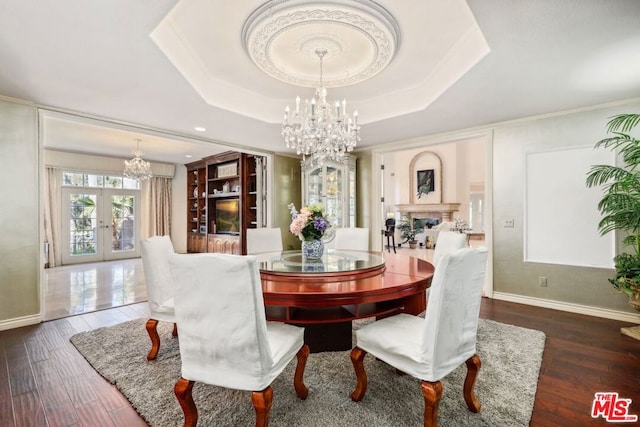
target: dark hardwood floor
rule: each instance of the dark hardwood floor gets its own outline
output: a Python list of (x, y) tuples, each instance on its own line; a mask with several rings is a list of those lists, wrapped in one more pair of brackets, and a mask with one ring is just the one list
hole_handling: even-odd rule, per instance
[[(69, 337), (78, 332), (146, 316), (147, 312), (146, 303), (141, 303), (50, 321), (37, 325), (0, 332), (0, 426), (131, 426), (146, 425), (122, 395), (95, 372), (69, 342)], [(621, 398), (632, 399), (630, 413), (640, 415), (640, 342), (620, 334), (619, 328), (628, 324), (621, 322), (493, 300), (484, 299), (480, 317), (544, 331), (547, 337), (531, 424), (533, 426), (587, 426), (610, 425), (601, 418), (592, 420), (590, 413), (595, 392), (607, 391), (618, 392)]]

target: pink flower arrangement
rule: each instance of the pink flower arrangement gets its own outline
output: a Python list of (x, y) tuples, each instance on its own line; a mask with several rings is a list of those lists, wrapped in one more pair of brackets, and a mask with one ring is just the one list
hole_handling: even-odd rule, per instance
[(292, 221), (290, 225), (290, 232), (298, 237), (302, 241), (309, 241), (322, 238), (325, 233), (330, 227), (330, 223), (326, 218), (326, 214), (322, 205), (315, 203), (306, 207), (302, 207), (299, 213), (293, 204), (287, 205), (291, 213)]

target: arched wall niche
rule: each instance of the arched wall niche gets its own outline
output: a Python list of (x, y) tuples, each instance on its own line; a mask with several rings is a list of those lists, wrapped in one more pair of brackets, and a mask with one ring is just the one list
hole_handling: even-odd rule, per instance
[[(425, 204), (442, 203), (442, 160), (437, 154), (431, 151), (424, 151), (414, 156), (410, 163), (409, 169), (411, 190), (410, 193), (410, 204)], [(433, 190), (426, 194), (419, 189), (419, 173), (421, 177), (430, 176), (433, 180)]]
[[(443, 189), (442, 180), (443, 174), (441, 158), (435, 153), (431, 151), (423, 151), (414, 156), (409, 164), (408, 172), (410, 176), (409, 182), (411, 187), (409, 193), (409, 204), (395, 204), (396, 210), (400, 212), (403, 216), (409, 214), (416, 218), (436, 218), (442, 221), (452, 221), (454, 212), (460, 211), (460, 203), (453, 202), (447, 203), (443, 203)], [(423, 193), (418, 197), (419, 192), (418, 187), (418, 174), (424, 175), (425, 171), (433, 171), (428, 173), (433, 177), (433, 190), (425, 194)]]

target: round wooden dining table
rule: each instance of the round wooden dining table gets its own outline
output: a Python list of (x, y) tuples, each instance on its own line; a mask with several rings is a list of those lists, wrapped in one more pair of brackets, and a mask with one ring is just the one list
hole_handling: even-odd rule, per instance
[(352, 320), (371, 317), (383, 317), (399, 313), (419, 314), (426, 309), (426, 290), (430, 286), (434, 271), (433, 265), (424, 260), (404, 255), (380, 252), (344, 251), (326, 250), (321, 260), (305, 261), (300, 251), (288, 251), (257, 254), (267, 319), (271, 321), (280, 321), (305, 327), (305, 341), (313, 352), (347, 350), (352, 348)]

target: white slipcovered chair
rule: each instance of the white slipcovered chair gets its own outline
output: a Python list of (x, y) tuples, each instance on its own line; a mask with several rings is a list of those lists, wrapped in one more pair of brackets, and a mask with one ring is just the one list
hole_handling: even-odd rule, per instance
[(439, 233), (437, 244), (434, 251), (432, 264), (437, 268), (439, 260), (446, 254), (465, 247), (467, 238), (466, 234), (453, 231), (443, 231)]
[(335, 230), (334, 247), (337, 250), (344, 250), (369, 251), (369, 228), (362, 228), (352, 227), (350, 228), (338, 228)]
[(255, 254), (267, 252), (281, 252), (283, 249), (281, 229), (279, 228), (257, 228), (253, 229), (247, 229), (246, 232), (247, 254)]
[(174, 303), (175, 287), (171, 275), (168, 262), (170, 257), (176, 254), (169, 236), (154, 236), (141, 241), (141, 254), (150, 311), (150, 317), (146, 323), (146, 328), (152, 344), (151, 349), (147, 356), (148, 361), (156, 358), (160, 347), (160, 340), (157, 330), (158, 321), (174, 322), (173, 336), (177, 336), (177, 330), (175, 322)]
[(182, 285), (175, 299), (176, 318), (180, 329), (179, 347), (182, 365), (181, 374), (174, 387), (175, 394), (183, 410), (186, 426), (196, 426), (198, 417), (197, 410), (192, 397), (192, 389), (195, 381), (228, 388), (252, 391), (252, 400), (256, 413), (256, 426), (266, 426), (273, 397), (271, 383), (280, 374), (293, 358), (297, 355), (297, 365), (294, 376), (294, 387), (299, 398), (306, 399), (308, 390), (303, 381), (304, 370), (310, 347), (303, 343), (304, 328), (283, 323), (266, 321), (261, 282), (255, 256), (245, 256), (208, 253), (204, 254), (174, 255), (169, 262), (174, 280)]
[(476, 351), (476, 336), (487, 257), (487, 248), (477, 248), (464, 248), (444, 256), (434, 274), (432, 282), (428, 307), (425, 318), (404, 314), (394, 315), (369, 324), (356, 331), (356, 346), (350, 354), (357, 378), (356, 390), (351, 395), (353, 401), (362, 401), (367, 389), (368, 382), (364, 367), (364, 356), (369, 353), (399, 370), (421, 380), (421, 390), (425, 401), (424, 426), (436, 426), (439, 401), (442, 395), (442, 379), (465, 361), (468, 368), (463, 391), (465, 401), (470, 411), (478, 412), (481, 406), (473, 390), (481, 363)]

